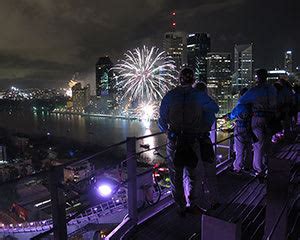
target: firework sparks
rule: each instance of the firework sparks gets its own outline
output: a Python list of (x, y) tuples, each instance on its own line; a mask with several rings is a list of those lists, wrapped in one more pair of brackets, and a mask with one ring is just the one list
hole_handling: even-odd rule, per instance
[(158, 115), (158, 108), (157, 104), (150, 102), (146, 103), (143, 103), (138, 106), (136, 110), (136, 114), (142, 121), (145, 127), (149, 128), (150, 126), (151, 119), (157, 119)]
[(164, 94), (173, 87), (174, 87), (177, 73), (174, 61), (169, 57), (165, 57), (164, 52), (160, 52), (158, 48), (154, 47), (150, 49), (144, 46), (143, 48), (137, 48), (124, 54), (126, 59), (120, 61), (113, 69), (118, 73), (118, 80), (117, 87), (121, 87), (124, 92), (123, 98), (130, 97), (134, 101), (142, 102), (149, 101), (158, 101), (163, 98)]

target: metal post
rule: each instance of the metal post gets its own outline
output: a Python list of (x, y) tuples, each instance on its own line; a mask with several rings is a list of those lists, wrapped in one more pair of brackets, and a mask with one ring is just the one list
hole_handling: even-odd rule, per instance
[(286, 239), (287, 229), (287, 222), (288, 218), (286, 205), (288, 200), (288, 193), (290, 165), (290, 161), (287, 159), (273, 157), (275, 158), (270, 159), (268, 166), (269, 166), (269, 172), (267, 182), (267, 205), (266, 209), (265, 230), (265, 239), (273, 240), (282, 240)]
[(57, 240), (67, 240), (66, 214), (65, 198), (64, 195), (63, 190), (59, 187), (63, 178), (63, 169), (61, 168), (55, 168), (54, 171), (50, 172), (49, 179), (51, 199), (52, 211), (52, 216), (54, 232), (54, 239)]
[(134, 225), (137, 224), (138, 217), (137, 208), (137, 166), (136, 145), (136, 138), (134, 137), (128, 137), (127, 140), (127, 159), (128, 179), (128, 214), (130, 219)]
[(231, 159), (231, 157), (233, 149), (233, 142), (231, 138), (227, 141), (229, 141), (228, 156), (228, 159)]
[(203, 214), (202, 217), (201, 236), (201, 240), (220, 240), (218, 239), (227, 240), (241, 240), (241, 225), (242, 224), (238, 223), (237, 224), (229, 222), (213, 217)]

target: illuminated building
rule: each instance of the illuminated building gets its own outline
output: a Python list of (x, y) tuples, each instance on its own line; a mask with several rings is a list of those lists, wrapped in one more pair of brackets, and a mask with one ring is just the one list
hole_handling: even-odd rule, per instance
[(232, 84), (234, 89), (238, 91), (244, 87), (250, 86), (253, 82), (253, 44), (249, 44), (241, 45), (236, 44), (234, 48), (234, 75)]
[(268, 79), (267, 77), (268, 82), (273, 84), (274, 83), (280, 79), (284, 79), (288, 80), (289, 78), (288, 72), (284, 70), (279, 70), (275, 69), (275, 70), (268, 71)]
[(103, 57), (100, 57), (96, 64), (96, 96), (98, 97), (102, 96), (106, 96), (112, 93), (113, 87), (113, 72), (109, 70), (111, 69), (113, 65), (109, 57), (107, 56)]
[(95, 170), (94, 165), (87, 161), (82, 162), (76, 163), (75, 163), (68, 166), (64, 168), (64, 182), (71, 181), (77, 182), (87, 178), (93, 175)]
[(90, 85), (88, 84), (87, 83), (86, 87), (82, 88), (81, 83), (78, 83), (72, 87), (72, 94), (73, 110), (80, 112), (83, 112), (86, 107), (88, 106), (90, 99)]
[(165, 50), (167, 56), (171, 56), (175, 62), (176, 68), (179, 71), (186, 62), (186, 34), (183, 32), (175, 31), (173, 32), (169, 32), (165, 33), (164, 38), (163, 44), (164, 52)]
[(292, 73), (293, 72), (292, 59), (292, 51), (287, 51), (285, 52), (284, 63), (284, 70), (288, 72), (288, 73)]
[(205, 33), (192, 33), (194, 34), (189, 34), (187, 37), (187, 60), (188, 66), (194, 70), (196, 80), (200, 81), (207, 82), (207, 63), (206, 56), (207, 58), (207, 53), (210, 52), (211, 44), (210, 38), (209, 34)]
[(6, 162), (7, 160), (6, 146), (4, 145), (0, 145), (0, 163)]
[(220, 110), (219, 114), (224, 114), (229, 112), (232, 106), (231, 95), (232, 86), (231, 83), (231, 58), (230, 53), (222, 53), (212, 52), (207, 54), (207, 83), (208, 93), (218, 102)]

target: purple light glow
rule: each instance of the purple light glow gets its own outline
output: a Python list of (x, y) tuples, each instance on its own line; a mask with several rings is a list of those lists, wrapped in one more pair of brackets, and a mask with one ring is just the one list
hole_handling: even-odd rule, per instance
[(111, 186), (110, 186), (106, 184), (101, 184), (103, 185), (99, 185), (97, 191), (98, 189), (98, 193), (103, 197), (107, 197), (111, 195), (112, 194), (112, 190)]

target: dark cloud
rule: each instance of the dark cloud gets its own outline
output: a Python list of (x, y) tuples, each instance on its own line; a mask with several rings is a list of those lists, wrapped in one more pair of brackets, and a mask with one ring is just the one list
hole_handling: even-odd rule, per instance
[(170, 12), (176, 9), (178, 28), (187, 32), (199, 31), (211, 33), (213, 51), (232, 51), (233, 43), (244, 43), (253, 42), (255, 51), (255, 66), (273, 67), (282, 64), (284, 50), (291, 49), (296, 53), (295, 60), (299, 61), (299, 50), (296, 45), (300, 40), (299, 25), (297, 15), (300, 9), (299, 4), (296, 0), (285, 1), (281, 0), (193, 0), (186, 1), (178, 0), (130, 0), (125, 1), (115, 0), (106, 1), (99, 0), (3, 0), (0, 3), (0, 27), (1, 31), (0, 46), (0, 86), (7, 86), (13, 83), (41, 86), (62, 85), (71, 78), (74, 72), (80, 72), (83, 77), (92, 81), (95, 62), (98, 56), (109, 54), (115, 61), (127, 49), (145, 44), (161, 46), (163, 33), (169, 30), (170, 22)]

